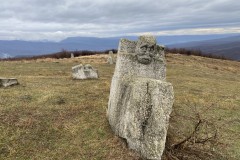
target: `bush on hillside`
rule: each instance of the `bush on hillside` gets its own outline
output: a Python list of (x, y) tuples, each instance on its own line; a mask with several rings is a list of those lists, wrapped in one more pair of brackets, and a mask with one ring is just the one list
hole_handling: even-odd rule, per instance
[(165, 48), (166, 53), (171, 53), (178, 54), (189, 55), (187, 56), (191, 55), (205, 57), (217, 59), (221, 59), (226, 60), (227, 58), (223, 56), (221, 56), (210, 54), (203, 53), (201, 50), (188, 49), (182, 48)]

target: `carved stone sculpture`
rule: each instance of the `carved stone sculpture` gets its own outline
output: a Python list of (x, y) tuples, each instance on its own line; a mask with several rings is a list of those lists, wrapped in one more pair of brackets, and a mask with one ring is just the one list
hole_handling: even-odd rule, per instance
[(98, 71), (91, 66), (90, 64), (84, 65), (81, 64), (73, 67), (72, 68), (72, 75), (73, 79), (95, 79), (99, 77), (98, 75)]
[(137, 151), (145, 158), (160, 160), (164, 149), (170, 114), (171, 112), (174, 98), (172, 85), (166, 81), (166, 67), (164, 55), (164, 46), (156, 45), (156, 39), (152, 36), (140, 36), (138, 41), (130, 41), (125, 39), (121, 39), (119, 45), (116, 66), (113, 78), (112, 79), (107, 115), (110, 125), (115, 134), (123, 138), (127, 141), (129, 147)]

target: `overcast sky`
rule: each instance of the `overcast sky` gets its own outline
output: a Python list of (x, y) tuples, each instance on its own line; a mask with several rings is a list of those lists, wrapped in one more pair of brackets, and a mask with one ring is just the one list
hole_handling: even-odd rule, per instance
[(213, 34), (226, 33), (240, 33), (240, 0), (0, 0), (0, 39), (43, 40), (52, 40), (57, 41), (67, 37), (78, 36), (85, 36), (104, 37), (134, 35), (150, 33), (157, 35)]

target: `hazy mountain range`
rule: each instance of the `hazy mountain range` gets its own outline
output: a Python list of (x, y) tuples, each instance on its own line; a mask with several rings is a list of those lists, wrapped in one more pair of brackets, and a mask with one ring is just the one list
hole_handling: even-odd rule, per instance
[(177, 44), (173, 44), (168, 46), (170, 48), (177, 48), (196, 49), (200, 49), (203, 53), (208, 54), (223, 56), (231, 59), (240, 61), (240, 35), (236, 36), (234, 36), (223, 38), (210, 40), (200, 41), (190, 42)]
[[(64, 49), (69, 51), (82, 50), (88, 50), (99, 51), (111, 49), (117, 49), (120, 38), (127, 38), (131, 40), (135, 40), (138, 38), (135, 36), (130, 36), (126, 37), (113, 37), (107, 38), (85, 37), (70, 37), (63, 40), (59, 42), (55, 42), (43, 41), (45, 42), (37, 41), (31, 41), (13, 40), (9, 41), (5, 40), (0, 40), (0, 58), (5, 58), (19, 56), (29, 56), (45, 54), (53, 53), (58, 52)], [(158, 36), (157, 39), (158, 43), (166, 45), (168, 47), (174, 47), (195, 48), (200, 49), (205, 52), (209, 53), (225, 55), (226, 54), (234, 58), (240, 59), (239, 54), (239, 50), (240, 36), (235, 34), (223, 34), (221, 35), (188, 35), (166, 36)]]

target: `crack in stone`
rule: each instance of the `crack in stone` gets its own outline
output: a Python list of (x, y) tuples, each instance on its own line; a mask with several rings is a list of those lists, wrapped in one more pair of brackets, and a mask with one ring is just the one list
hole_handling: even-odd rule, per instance
[(148, 124), (148, 121), (151, 115), (152, 111), (152, 107), (153, 105), (151, 103), (152, 99), (151, 101), (151, 94), (149, 92), (149, 83), (147, 83), (147, 92), (144, 97), (143, 113), (143, 122), (141, 123), (142, 135), (142, 139), (144, 139), (145, 131), (146, 133), (146, 128)]

